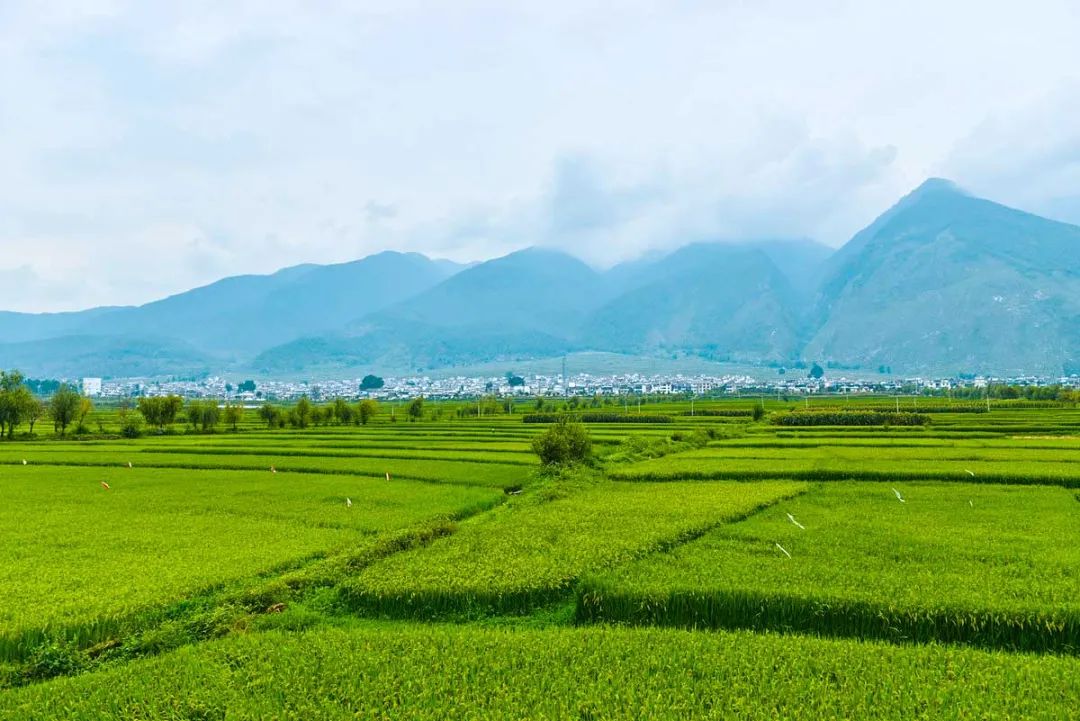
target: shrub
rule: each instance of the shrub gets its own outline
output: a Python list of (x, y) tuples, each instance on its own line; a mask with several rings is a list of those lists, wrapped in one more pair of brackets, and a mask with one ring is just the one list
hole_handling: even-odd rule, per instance
[(592, 455), (591, 441), (587, 432), (582, 425), (564, 416), (553, 426), (532, 441), (532, 449), (539, 457), (542, 463), (547, 466), (562, 466), (587, 461)]
[(126, 414), (121, 421), (121, 435), (126, 438), (139, 438), (142, 434), (142, 421), (139, 415), (132, 414)]
[[(582, 423), (671, 423), (675, 420), (669, 415), (629, 415), (617, 413), (583, 413), (575, 416), (575, 420)], [(563, 414), (549, 413), (534, 413), (523, 416), (523, 423), (556, 423), (565, 417)]]
[(685, 410), (682, 415), (687, 416), (724, 417), (749, 417), (753, 415), (753, 410), (749, 409), (699, 409), (693, 412)]
[(868, 411), (794, 411), (772, 417), (772, 423), (785, 426), (879, 426), (883, 425), (900, 426), (917, 426), (929, 424), (930, 420), (926, 415), (911, 413), (888, 413)]
[(34, 649), (29, 658), (24, 671), (24, 676), (29, 680), (42, 680), (76, 673), (85, 666), (85, 658), (73, 644), (59, 640), (52, 640)]

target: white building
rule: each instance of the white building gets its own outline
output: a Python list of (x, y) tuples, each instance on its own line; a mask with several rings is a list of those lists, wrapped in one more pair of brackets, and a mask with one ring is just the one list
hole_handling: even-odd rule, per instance
[(82, 393), (86, 396), (100, 396), (102, 392), (102, 378), (83, 378), (81, 382)]

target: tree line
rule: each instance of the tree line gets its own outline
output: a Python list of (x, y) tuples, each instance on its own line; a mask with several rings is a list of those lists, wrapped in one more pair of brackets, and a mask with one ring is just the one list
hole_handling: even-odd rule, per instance
[[(186, 401), (178, 395), (139, 398), (136, 409), (143, 420), (157, 433), (163, 433), (182, 419), (195, 431), (212, 432), (222, 424), (234, 431), (238, 430), (248, 410), (240, 403), (228, 403), (221, 405), (215, 400), (190, 399)], [(288, 427), (304, 429), (312, 426), (339, 425), (366, 425), (379, 411), (378, 402), (369, 398), (353, 404), (339, 398), (327, 405), (317, 405), (304, 396), (290, 407), (267, 403), (259, 406), (256, 412), (269, 430)], [(120, 412), (123, 435), (135, 436), (139, 434), (138, 419), (130, 414), (130, 409), (122, 406)]]
[(47, 403), (35, 395), (27, 384), (24, 375), (17, 370), (0, 371), (0, 437), (13, 438), (17, 429), (26, 423), (29, 433), (33, 434), (35, 425), (44, 417), (53, 421), (54, 431), (63, 436), (73, 424), (79, 432), (85, 431), (85, 420), (94, 408), (91, 400), (83, 396), (74, 388), (65, 384), (58, 385)]

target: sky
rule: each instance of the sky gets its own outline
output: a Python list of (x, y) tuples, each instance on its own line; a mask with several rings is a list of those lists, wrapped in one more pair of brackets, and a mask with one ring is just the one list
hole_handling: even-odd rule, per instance
[(564, 249), (599, 267), (696, 241), (804, 237), (837, 247), (928, 176), (948, 177), (976, 194), (1062, 220), (1080, 224), (1080, 4), (1072, 0), (745, 1), (451, 2), (122, 1), (0, 0), (0, 309), (37, 312), (145, 302), (229, 275), (268, 272), (301, 262), (341, 262), (390, 248), (462, 261), (481, 260), (534, 244)]

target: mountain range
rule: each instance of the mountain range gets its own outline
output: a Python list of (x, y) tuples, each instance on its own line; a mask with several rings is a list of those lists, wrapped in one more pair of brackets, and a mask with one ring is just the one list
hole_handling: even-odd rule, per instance
[(780, 365), (806, 360), (907, 373), (1035, 373), (1049, 376), (1080, 370), (1080, 227), (1049, 220), (970, 195), (948, 181), (931, 178), (836, 251), (808, 240), (698, 243), (600, 271), (564, 253), (533, 247), (468, 267), (411, 253), (384, 252), (346, 264), (293, 266), (273, 274), (236, 276), (137, 307), (105, 307), (70, 313), (35, 314), (0, 312), (0, 367), (17, 367), (34, 376), (159, 376), (231, 371), (292, 378), (318, 371), (400, 373), (480, 363), (549, 357), (569, 352), (595, 350), (638, 355), (695, 355), (706, 359)]

